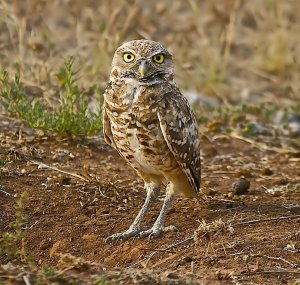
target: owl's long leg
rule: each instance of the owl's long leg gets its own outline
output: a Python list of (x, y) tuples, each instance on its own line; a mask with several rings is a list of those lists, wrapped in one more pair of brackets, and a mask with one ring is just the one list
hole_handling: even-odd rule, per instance
[(177, 230), (175, 226), (171, 225), (172, 226), (164, 227), (164, 225), (165, 219), (169, 208), (174, 198), (173, 184), (172, 186), (171, 182), (167, 187), (167, 190), (163, 205), (159, 215), (153, 226), (150, 229), (143, 231), (140, 232), (139, 235), (141, 237), (149, 236), (149, 240), (150, 238), (159, 236), (161, 233), (169, 231), (175, 231)]
[(120, 240), (118, 239), (124, 240), (128, 239), (137, 235), (141, 232), (141, 228), (140, 226), (147, 212), (152, 204), (157, 198), (159, 195), (160, 190), (158, 186), (154, 184), (150, 183), (145, 183), (145, 187), (147, 192), (147, 195), (144, 203), (138, 214), (133, 222), (129, 228), (129, 229), (124, 232), (114, 234), (108, 237), (106, 240)]

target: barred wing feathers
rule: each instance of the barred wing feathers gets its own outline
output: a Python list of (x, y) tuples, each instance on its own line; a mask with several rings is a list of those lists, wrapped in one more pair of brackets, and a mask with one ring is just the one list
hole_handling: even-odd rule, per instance
[(200, 156), (200, 141), (199, 141), (197, 125), (195, 117), (187, 100), (180, 92), (177, 88), (174, 92), (169, 92), (163, 95), (160, 104), (159, 103), (158, 115), (160, 126), (165, 140), (171, 152), (187, 177), (189, 182), (196, 193), (200, 193), (200, 163), (201, 165)]

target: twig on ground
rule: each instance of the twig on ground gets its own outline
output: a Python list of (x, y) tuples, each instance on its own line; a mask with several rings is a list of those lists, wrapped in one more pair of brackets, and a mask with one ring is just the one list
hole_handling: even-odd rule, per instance
[[(161, 265), (168, 261), (178, 257), (179, 256), (180, 258), (181, 254), (179, 253), (174, 253), (171, 255), (169, 255), (165, 258), (159, 259), (158, 261), (151, 265), (152, 270), (154, 268), (160, 268)], [(143, 264), (145, 268), (146, 266), (147, 268), (148, 264), (149, 260), (148, 260)]]
[(217, 197), (207, 196), (209, 200), (222, 202), (237, 203), (237, 201), (232, 200), (228, 199), (216, 198)]
[(27, 275), (25, 275), (24, 274), (23, 279), (26, 285), (31, 285), (31, 283)]
[(218, 170), (214, 170), (216, 171), (212, 171), (212, 173), (217, 174), (236, 174), (236, 171), (230, 171)]
[(59, 277), (60, 276), (66, 272), (72, 270), (75, 266), (76, 265), (72, 265), (64, 269), (59, 271), (55, 276), (55, 277)]
[(22, 230), (26, 230), (31, 229), (36, 225), (38, 224), (38, 223), (37, 219), (31, 226), (27, 226), (27, 225), (24, 227), (22, 227)]
[(14, 196), (14, 195), (0, 188), (0, 192), (1, 192), (8, 196)]
[(252, 271), (251, 274), (300, 274), (300, 271), (282, 270), (270, 270), (266, 271)]
[(145, 248), (141, 248), (141, 250), (149, 251), (158, 252), (163, 252), (168, 251), (170, 253), (175, 253), (177, 252), (167, 250), (165, 249), (159, 249)]
[(112, 199), (106, 195), (101, 191), (101, 187), (99, 186), (97, 186), (95, 192), (96, 195), (96, 192), (99, 192), (100, 195), (105, 198), (110, 199)]
[(238, 139), (246, 142), (252, 145), (261, 150), (268, 151), (272, 151), (283, 154), (299, 154), (299, 151), (294, 149), (289, 149), (276, 147), (272, 147), (267, 145), (263, 143), (257, 142), (249, 138), (246, 138), (237, 134), (237, 133), (232, 132), (234, 133), (229, 134), (230, 137)]
[[(231, 256), (235, 256), (244, 254), (245, 251), (248, 250), (254, 246), (249, 246), (242, 249), (242, 250), (236, 253), (234, 253), (228, 254)], [(221, 249), (216, 249), (219, 250)]]
[(191, 235), (193, 236), (187, 238), (183, 240), (172, 244), (163, 249), (158, 250), (157, 248), (156, 251), (152, 252), (151, 254), (147, 256), (143, 259), (136, 262), (132, 264), (125, 268), (127, 269), (131, 268), (146, 261), (146, 263), (147, 265), (150, 260), (156, 253), (160, 252), (164, 251), (162, 252), (168, 251), (168, 250), (186, 242), (194, 239), (194, 235)]
[(271, 218), (265, 218), (253, 220), (239, 222), (231, 225), (233, 226), (231, 227), (243, 225), (247, 225), (256, 223), (265, 222), (272, 221), (270, 222), (286, 220), (291, 219), (295, 219), (300, 218), (300, 215), (289, 215), (291, 216), (286, 216)]
[(30, 160), (30, 162), (39, 166), (39, 167), (48, 169), (52, 170), (68, 175), (78, 178), (85, 181), (85, 182), (89, 182), (89, 179), (86, 178), (82, 176), (75, 173), (69, 172), (58, 168), (53, 166), (48, 165), (44, 163), (32, 160)]
[(291, 266), (291, 267), (299, 269), (300, 268), (299, 264), (295, 264), (281, 257), (274, 257), (266, 255), (256, 254), (250, 256), (253, 257), (259, 257), (266, 258), (272, 260), (281, 261)]
[(164, 249), (166, 251), (179, 245), (186, 242), (194, 239), (194, 235), (190, 237), (178, 242), (172, 244), (168, 246)]

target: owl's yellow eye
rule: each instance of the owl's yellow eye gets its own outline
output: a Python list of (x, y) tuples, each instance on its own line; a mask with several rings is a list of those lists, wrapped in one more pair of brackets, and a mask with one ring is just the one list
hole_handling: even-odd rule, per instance
[(126, 63), (132, 62), (134, 60), (135, 56), (131, 53), (124, 53), (123, 58)]
[(156, 56), (155, 54), (152, 58), (155, 62), (160, 64), (164, 62), (164, 55), (162, 54), (157, 54)]

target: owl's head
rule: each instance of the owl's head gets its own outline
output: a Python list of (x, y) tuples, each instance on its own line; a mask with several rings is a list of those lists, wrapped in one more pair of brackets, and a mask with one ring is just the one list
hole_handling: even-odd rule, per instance
[(135, 80), (142, 84), (155, 84), (160, 82), (173, 80), (174, 69), (173, 64), (172, 56), (160, 43), (149, 40), (134, 40), (125, 43), (118, 48), (115, 53), (113, 58), (111, 75), (111, 79), (122, 78), (126, 79), (127, 78)]

